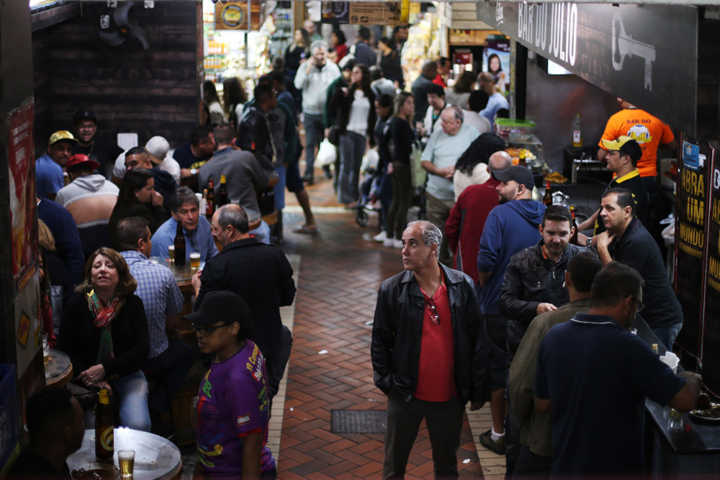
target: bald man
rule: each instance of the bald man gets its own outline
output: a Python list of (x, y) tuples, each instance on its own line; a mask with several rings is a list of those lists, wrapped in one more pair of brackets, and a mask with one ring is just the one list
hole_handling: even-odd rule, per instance
[[(445, 230), (449, 248), (453, 255), (454, 267), (470, 275), (476, 283), (478, 279), (477, 258), (480, 238), (482, 234), (486, 219), (491, 210), (498, 204), (498, 196), (496, 188), (500, 182), (493, 176), (493, 172), (507, 168), (511, 165), (511, 157), (506, 151), (499, 151), (491, 154), (487, 168), (490, 175), (485, 182), (469, 186), (461, 193), (451, 211), (445, 226)], [(472, 222), (462, 220), (472, 218)]]

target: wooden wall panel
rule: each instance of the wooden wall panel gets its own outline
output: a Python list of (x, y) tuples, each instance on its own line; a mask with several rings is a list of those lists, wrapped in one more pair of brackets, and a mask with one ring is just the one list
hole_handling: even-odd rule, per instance
[(149, 50), (143, 50), (135, 39), (131, 38), (118, 48), (105, 45), (98, 37), (99, 16), (108, 11), (104, 5), (86, 4), (79, 16), (68, 21), (33, 33), (33, 50), (35, 71), (34, 84), (36, 103), (36, 137), (42, 152), (50, 132), (60, 129), (70, 129), (74, 112), (81, 108), (93, 111), (98, 118), (102, 133), (113, 136), (119, 132), (137, 132), (142, 143), (155, 134), (165, 136), (173, 146), (187, 141), (191, 131), (197, 122), (197, 106), (200, 99), (200, 85), (196, 57), (198, 45), (196, 5), (192, 3), (171, 3), (157, 2), (154, 9), (144, 9), (140, 2), (130, 10), (130, 15), (144, 30), (150, 45)]

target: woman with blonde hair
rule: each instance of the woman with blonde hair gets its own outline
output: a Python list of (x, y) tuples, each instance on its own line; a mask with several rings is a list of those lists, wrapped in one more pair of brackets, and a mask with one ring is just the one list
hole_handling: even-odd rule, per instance
[(149, 346), (147, 321), (142, 301), (133, 293), (137, 286), (123, 257), (113, 249), (102, 247), (95, 251), (87, 260), (84, 281), (78, 286), (64, 313), (59, 336), (58, 349), (69, 354), (77, 380), (89, 387), (112, 389), (115, 403), (119, 406), (119, 424), (132, 428), (149, 431), (151, 423), (147, 399), (149, 386), (141, 369), (147, 357)]

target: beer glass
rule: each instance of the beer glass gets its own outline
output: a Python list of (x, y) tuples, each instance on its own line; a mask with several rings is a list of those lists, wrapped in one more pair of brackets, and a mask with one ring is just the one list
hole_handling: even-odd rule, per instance
[(175, 254), (175, 249), (174, 245), (169, 245), (168, 248), (169, 262), (170, 264), (174, 264)]
[(200, 264), (201, 258), (201, 254), (197, 252), (194, 252), (190, 254), (190, 258), (191, 270), (193, 273), (198, 271)]
[(118, 450), (118, 457), (122, 480), (123, 478), (125, 480), (134, 478), (133, 477), (134, 462), (135, 450)]

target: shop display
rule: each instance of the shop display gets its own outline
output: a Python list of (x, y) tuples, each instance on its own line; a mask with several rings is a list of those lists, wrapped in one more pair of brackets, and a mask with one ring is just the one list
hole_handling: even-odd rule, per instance
[[(210, 0), (203, 0), (204, 48), (204, 80), (210, 80), (215, 83), (218, 93), (222, 94), (222, 82), (224, 78), (237, 77), (249, 92), (252, 89), (258, 77), (271, 70), (270, 55), (270, 38), (278, 32), (273, 15), (265, 15), (264, 20), (258, 31), (249, 31), (237, 29), (218, 28), (217, 5)], [(262, 12), (257, 11), (259, 21), (262, 17)], [(253, 3), (253, 23), (256, 14)]]
[(404, 76), (406, 85), (409, 87), (415, 79), (419, 76), (423, 63), (429, 59), (439, 58), (442, 54), (440, 33), (442, 26), (446, 20), (437, 14), (428, 12), (418, 18), (418, 22), (411, 26), (408, 31), (408, 38), (403, 47), (401, 55)]

